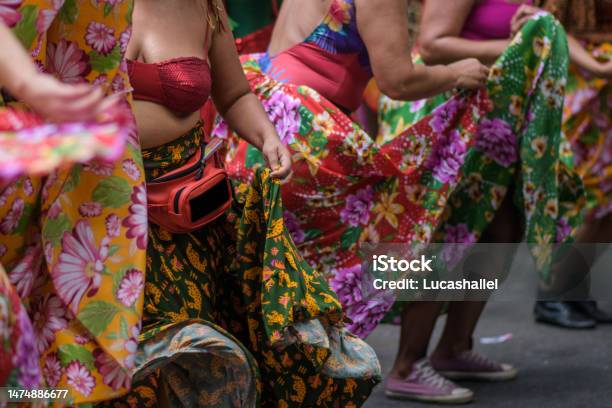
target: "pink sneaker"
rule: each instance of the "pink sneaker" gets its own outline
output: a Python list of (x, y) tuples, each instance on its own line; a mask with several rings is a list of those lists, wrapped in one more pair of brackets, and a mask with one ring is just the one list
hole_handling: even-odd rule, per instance
[(473, 392), (468, 389), (459, 387), (451, 381), (442, 376), (434, 370), (427, 359), (422, 359), (414, 364), (412, 371), (408, 377), (404, 379), (388, 378), (385, 385), (385, 393), (387, 397), (398, 399), (406, 399), (424, 402), (456, 404), (466, 403), (472, 401), (474, 397)]
[(518, 370), (511, 365), (496, 362), (474, 351), (464, 351), (452, 359), (431, 359), (432, 366), (441, 374), (448, 378), (455, 380), (471, 380), (494, 381), (505, 381), (514, 379), (518, 375)]

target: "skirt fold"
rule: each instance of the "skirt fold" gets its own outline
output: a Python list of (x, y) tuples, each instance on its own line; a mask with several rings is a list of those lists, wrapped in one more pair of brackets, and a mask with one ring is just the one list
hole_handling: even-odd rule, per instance
[[(561, 132), (561, 121), (567, 77), (568, 53), (566, 34), (562, 27), (550, 14), (542, 12), (526, 23), (491, 69), (487, 89), (493, 108), (478, 124), (475, 148), (468, 153), (462, 169), (463, 177), (450, 199), (441, 224), (437, 228), (434, 240), (440, 242), (471, 244), (478, 241), (500, 207), (509, 190), (516, 191), (513, 200), (524, 225), (524, 238), (531, 247), (538, 271), (543, 279), (548, 280), (554, 244), (571, 240), (576, 229), (581, 223), (584, 200), (582, 182), (574, 170), (571, 152), (564, 148), (564, 138)], [(382, 131), (401, 132), (405, 123), (410, 123), (423, 117), (447, 100), (448, 95), (440, 95), (433, 98), (412, 103), (394, 102), (383, 96), (380, 101), (379, 116)]]
[[(251, 183), (239, 192), (227, 216), (189, 234), (172, 234), (157, 225), (150, 224), (143, 329), (138, 353), (136, 383), (132, 394), (115, 403), (135, 401), (173, 406), (251, 406), (256, 402), (264, 406), (316, 406), (314, 395), (327, 405), (332, 399), (360, 406), (380, 377), (380, 367), (372, 350), (360, 340), (352, 338), (342, 327), (344, 314), (337, 298), (324, 279), (301, 258), (284, 224), (279, 182), (270, 178), (268, 170), (260, 169)], [(194, 130), (166, 145), (143, 151), (148, 178), (157, 177), (185, 163), (197, 150), (203, 135), (201, 123)], [(327, 362), (337, 364), (346, 355), (355, 356), (357, 346), (363, 351), (346, 371), (324, 373)], [(197, 378), (217, 372), (217, 378)], [(202, 369), (208, 363), (212, 368)]]
[[(280, 83), (263, 73), (259, 64), (259, 54), (243, 58), (243, 66), (253, 91), (261, 100), (281, 139), (289, 148), (294, 158), (292, 179), (280, 189), (285, 207), (283, 214), (285, 224), (302, 256), (316, 269), (321, 270), (333, 289), (337, 291), (350, 319), (349, 330), (362, 337), (367, 336), (385, 314), (393, 300), (383, 297), (373, 297), (362, 292), (366, 279), (361, 271), (362, 260), (359, 252), (362, 245), (400, 242), (408, 244), (429, 242), (442, 216), (447, 200), (461, 178), (461, 169), (467, 153), (474, 143), (477, 124), (490, 108), (486, 92), (461, 92), (418, 121), (409, 123), (397, 134), (382, 134), (374, 140), (338, 108), (310, 88)], [(243, 141), (220, 119), (213, 134), (230, 139), (225, 164), (239, 192), (244, 191), (251, 185), (258, 169), (265, 165), (262, 154)]]

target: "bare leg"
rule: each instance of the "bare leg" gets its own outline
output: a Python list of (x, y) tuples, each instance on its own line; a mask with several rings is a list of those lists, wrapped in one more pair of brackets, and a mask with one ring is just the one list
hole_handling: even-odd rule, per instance
[[(433, 354), (433, 358), (449, 359), (466, 350), (471, 350), (473, 333), (486, 304), (484, 301), (465, 301), (461, 302), (451, 302), (443, 334), (437, 347)], [(481, 242), (494, 243), (511, 243), (520, 241), (522, 233), (519, 217), (512, 203), (512, 193), (509, 192), (495, 218), (484, 233)], [(478, 276), (489, 277), (496, 275), (506, 267), (508, 259), (508, 254), (500, 249), (500, 250), (490, 254), (485, 261), (481, 260), (477, 264), (476, 270), (471, 271)]]
[(454, 302), (450, 304), (446, 323), (443, 334), (432, 356), (433, 359), (450, 359), (464, 351), (471, 350), (472, 346), (472, 337), (478, 321), (487, 302), (469, 302)]
[(585, 223), (583, 227), (578, 231), (577, 241), (583, 243), (612, 243), (612, 215), (608, 215), (602, 219)]
[[(428, 346), (437, 319), (443, 306), (443, 302), (414, 302), (406, 305), (403, 311), (400, 341), (399, 349), (390, 376), (396, 378), (404, 378), (409, 375), (415, 362), (426, 356)], [(486, 302), (453, 302), (450, 307), (443, 337), (436, 353), (441, 352), (447, 353), (451, 350), (457, 353), (471, 348), (472, 335)], [(517, 214), (512, 204), (511, 194), (509, 192), (497, 215), (483, 235), (483, 242), (515, 242), (520, 240), (521, 232)], [(505, 263), (505, 256), (491, 254), (492, 261), (486, 264), (495, 271), (501, 270)], [(490, 275), (490, 271), (475, 271), (483, 276)]]
[(540, 294), (545, 296), (560, 297), (567, 300), (584, 300), (588, 295), (588, 286), (589, 282), (588, 275), (590, 270), (597, 260), (601, 253), (597, 253), (597, 248), (593, 245), (579, 245), (582, 244), (592, 244), (612, 242), (612, 215), (602, 219), (585, 222), (578, 231), (576, 237), (576, 246), (572, 247), (564, 257), (553, 265), (551, 273), (553, 280), (551, 286), (540, 291)]
[(390, 373), (390, 377), (403, 379), (409, 375), (415, 362), (426, 356), (428, 345), (439, 314), (440, 315), (443, 303), (439, 302), (413, 302), (405, 305), (402, 315), (401, 330), (399, 348), (393, 367)]
[(551, 301), (542, 301), (537, 303), (534, 313), (537, 321), (565, 328), (578, 329), (587, 329), (595, 327), (599, 323), (612, 323), (612, 316), (598, 308), (596, 302), (590, 300), (590, 275), (591, 269), (603, 252), (593, 244), (612, 242), (612, 215), (603, 219), (584, 222), (577, 234), (577, 245), (567, 248), (562, 252), (567, 253), (552, 266), (552, 281), (550, 285), (541, 284), (539, 294), (541, 299), (555, 299)]

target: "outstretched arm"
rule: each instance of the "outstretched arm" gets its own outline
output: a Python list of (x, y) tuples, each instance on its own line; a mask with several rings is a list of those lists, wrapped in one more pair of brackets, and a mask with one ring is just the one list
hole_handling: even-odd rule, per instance
[[(474, 59), (465, 59), (451, 65), (436, 65), (432, 66), (414, 65), (412, 61), (408, 31), (408, 12), (406, 0), (356, 0), (357, 10), (357, 23), (360, 34), (368, 50), (374, 75), (381, 91), (392, 98), (399, 100), (414, 100), (429, 97), (457, 87), (472, 89), (484, 86), (489, 69)], [(442, 0), (445, 4), (464, 0), (454, 0), (450, 2)]]
[(103, 99), (103, 93), (101, 89), (92, 87), (86, 84), (72, 85), (64, 84), (49, 75), (38, 72), (37, 68), (12, 32), (1, 21), (0, 24), (0, 85), (5, 88), (17, 99), (24, 102), (47, 119), (58, 122), (67, 121), (83, 120), (91, 118), (110, 105)]
[(568, 35), (568, 42), (571, 61), (580, 68), (597, 77), (604, 78), (612, 78), (612, 58), (606, 62), (601, 62), (595, 59), (582, 45), (575, 37)]

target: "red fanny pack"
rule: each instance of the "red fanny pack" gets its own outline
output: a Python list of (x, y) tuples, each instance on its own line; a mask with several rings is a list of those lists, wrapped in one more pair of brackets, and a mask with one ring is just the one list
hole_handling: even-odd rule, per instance
[(203, 142), (200, 149), (187, 163), (171, 172), (151, 181), (147, 182), (148, 211), (149, 221), (164, 228), (173, 233), (187, 233), (192, 232), (221, 217), (231, 205), (232, 199), (232, 191), (229, 178), (215, 152), (222, 143), (218, 138), (207, 147)]

